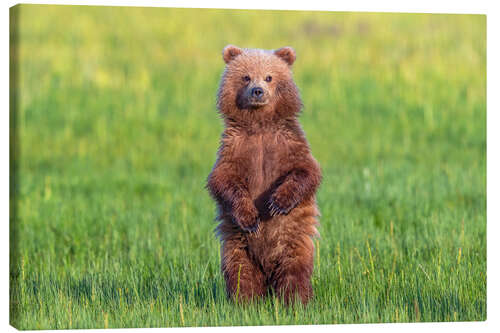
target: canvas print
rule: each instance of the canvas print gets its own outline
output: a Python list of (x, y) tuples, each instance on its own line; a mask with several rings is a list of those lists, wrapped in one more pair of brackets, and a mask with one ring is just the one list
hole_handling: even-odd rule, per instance
[(10, 8), (10, 324), (20, 330), (207, 326), (288, 325), (466, 321), (486, 321), (486, 15), (476, 15), (119, 7), (91, 6), (19, 5)]

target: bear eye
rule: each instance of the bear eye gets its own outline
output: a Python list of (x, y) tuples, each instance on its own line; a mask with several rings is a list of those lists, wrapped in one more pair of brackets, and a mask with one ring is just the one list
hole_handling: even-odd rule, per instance
[(247, 75), (243, 77), (243, 79), (245, 82), (249, 82), (251, 80), (249, 76)]
[(272, 81), (272, 77), (268, 75), (265, 79), (266, 82), (271, 82)]

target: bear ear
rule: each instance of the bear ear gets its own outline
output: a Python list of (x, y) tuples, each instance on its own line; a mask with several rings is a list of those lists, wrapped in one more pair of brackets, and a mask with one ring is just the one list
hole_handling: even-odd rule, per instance
[(239, 48), (233, 45), (227, 45), (223, 50), (223, 58), (226, 64), (227, 64), (243, 52), (242, 49)]
[(274, 53), (274, 54), (283, 60), (290, 66), (292, 66), (296, 58), (295, 50), (293, 48), (289, 47), (283, 47), (279, 49), (277, 49)]

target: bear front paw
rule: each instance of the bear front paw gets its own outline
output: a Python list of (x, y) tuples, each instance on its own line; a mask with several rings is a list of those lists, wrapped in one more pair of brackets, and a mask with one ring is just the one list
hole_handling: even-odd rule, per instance
[(292, 209), (296, 207), (297, 203), (293, 195), (286, 195), (276, 192), (271, 196), (269, 204), (269, 212), (271, 216), (282, 215), (287, 215)]
[(250, 200), (249, 202), (245, 201), (236, 207), (234, 211), (234, 217), (238, 225), (245, 231), (249, 232), (253, 232), (257, 230), (259, 219), (259, 214), (254, 204)]

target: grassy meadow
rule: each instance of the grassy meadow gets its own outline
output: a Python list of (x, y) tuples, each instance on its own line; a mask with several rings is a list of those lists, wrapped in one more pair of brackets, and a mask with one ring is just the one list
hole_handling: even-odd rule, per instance
[[(10, 321), (18, 329), (94, 328), (459, 321), (486, 320), (486, 16), (475, 15), (391, 14), (275, 11), (209, 10), (154, 8), (21, 5), (11, 8), (11, 194)], [(253, 305), (239, 306), (226, 299), (220, 268), (219, 242), (214, 233), (215, 205), (203, 186), (214, 162), (223, 125), (215, 109), (215, 96), (223, 67), (222, 48), (227, 44), (272, 49), (288, 45), (298, 51), (293, 73), (305, 104), (300, 120), (325, 177), (317, 197), (322, 216), (313, 276), (314, 300), (306, 307), (285, 308), (272, 297)]]

